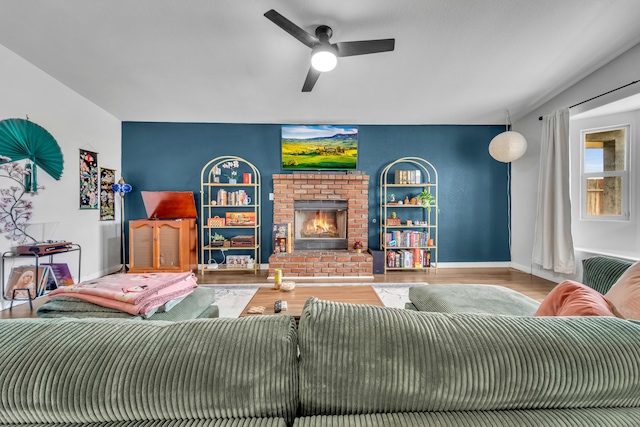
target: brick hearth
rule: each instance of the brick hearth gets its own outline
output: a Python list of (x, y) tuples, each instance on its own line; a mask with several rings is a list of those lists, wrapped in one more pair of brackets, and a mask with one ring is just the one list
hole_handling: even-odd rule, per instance
[(295, 173), (291, 174), (273, 174), (274, 198), (274, 212), (273, 219), (274, 223), (294, 223), (294, 200), (348, 200), (348, 220), (347, 231), (348, 247), (352, 249), (354, 241), (359, 240), (363, 243), (362, 253), (355, 253), (353, 249), (332, 251), (328, 250), (295, 250), (290, 254), (283, 253), (273, 254), (269, 257), (269, 276), (273, 277), (275, 268), (282, 268), (283, 276), (288, 277), (373, 276), (372, 256), (366, 252), (368, 245), (368, 205), (369, 175), (319, 173)]

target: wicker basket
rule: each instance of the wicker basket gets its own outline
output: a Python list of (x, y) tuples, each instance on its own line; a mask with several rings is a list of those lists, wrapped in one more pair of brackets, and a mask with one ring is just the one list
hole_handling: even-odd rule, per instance
[(225, 225), (225, 218), (222, 218), (218, 216), (215, 216), (208, 219), (208, 226), (213, 227), (224, 227)]

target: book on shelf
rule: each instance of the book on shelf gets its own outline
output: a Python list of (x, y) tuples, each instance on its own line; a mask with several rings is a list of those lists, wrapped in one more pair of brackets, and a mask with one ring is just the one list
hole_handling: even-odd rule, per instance
[(47, 263), (41, 265), (47, 266), (50, 268), (58, 286), (68, 286), (75, 284), (74, 279), (68, 266), (68, 264), (64, 263)]
[(394, 173), (394, 184), (420, 184), (422, 179), (420, 170), (396, 170)]
[(293, 240), (292, 239), (292, 223), (274, 223), (272, 229), (273, 253), (291, 253), (292, 251)]
[(428, 245), (429, 233), (420, 231), (402, 231), (397, 230), (385, 233), (385, 242), (388, 246), (411, 247), (423, 247)]
[(226, 189), (219, 189), (216, 195), (216, 204), (222, 206), (242, 206), (251, 204), (251, 198), (245, 190), (229, 191), (224, 190)]
[(38, 268), (38, 277), (36, 278), (36, 266), (18, 266), (12, 268), (5, 292), (5, 299), (33, 299), (42, 294), (51, 286), (55, 287), (55, 282), (49, 284), (51, 280), (55, 280), (55, 278), (50, 279), (51, 272), (48, 266), (43, 266)]
[(424, 250), (417, 248), (413, 248), (411, 249), (397, 249), (388, 251), (386, 260), (388, 268), (426, 268), (431, 267), (431, 253), (430, 249)]

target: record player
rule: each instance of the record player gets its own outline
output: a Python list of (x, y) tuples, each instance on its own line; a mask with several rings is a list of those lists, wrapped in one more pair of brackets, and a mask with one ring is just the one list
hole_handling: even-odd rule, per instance
[(16, 251), (18, 255), (46, 255), (61, 252), (65, 252), (71, 248), (72, 242), (64, 241), (57, 241), (50, 240), (42, 242), (38, 242), (28, 245), (22, 245), (18, 246)]

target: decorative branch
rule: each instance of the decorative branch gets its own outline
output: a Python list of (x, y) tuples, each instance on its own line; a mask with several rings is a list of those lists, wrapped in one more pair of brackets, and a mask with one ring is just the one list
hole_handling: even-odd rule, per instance
[(40, 186), (33, 193), (29, 192), (25, 184), (30, 176), (32, 169), (23, 167), (21, 164), (14, 162), (8, 157), (0, 155), (0, 178), (6, 178), (16, 183), (7, 188), (0, 188), (0, 233), (5, 233), (6, 238), (18, 243), (22, 243), (29, 239), (36, 243), (36, 239), (27, 233), (28, 222), (32, 215), (33, 205), (31, 201), (24, 198), (28, 195), (32, 195), (37, 194), (37, 190), (45, 188)]

